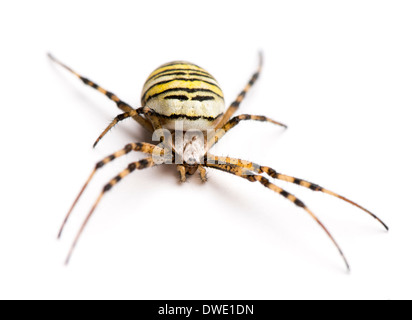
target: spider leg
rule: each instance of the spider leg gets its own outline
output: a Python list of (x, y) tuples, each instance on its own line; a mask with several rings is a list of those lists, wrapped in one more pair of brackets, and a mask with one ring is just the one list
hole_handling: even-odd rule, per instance
[(83, 193), (96, 172), (98, 170), (108, 163), (115, 159), (120, 157), (131, 152), (132, 151), (141, 152), (145, 153), (150, 154), (152, 153), (156, 146), (148, 143), (129, 143), (122, 149), (106, 157), (102, 160), (97, 163), (91, 174), (82, 188), (64, 219), (58, 234), (58, 238), (60, 238), (62, 234), (64, 228), (75, 206)]
[(231, 165), (221, 164), (208, 164), (205, 166), (224, 171), (230, 173), (243, 178), (251, 182), (255, 182), (257, 181), (267, 188), (281, 195), (287, 199), (292, 202), (297, 206), (305, 210), (317, 223), (324, 231), (335, 246), (339, 252), (349, 272), (350, 271), (350, 267), (346, 258), (343, 252), (338, 244), (331, 234), (325, 226), (313, 212), (300, 200), (293, 195), (272, 183), (266, 178), (262, 176), (253, 174), (253, 173), (243, 168)]
[(118, 123), (128, 118), (133, 117), (136, 115), (143, 114), (150, 120), (151, 125), (153, 129), (152, 131), (160, 130), (161, 134), (160, 141), (164, 143), (164, 139), (166, 136), (166, 146), (172, 149), (172, 144), (171, 135), (165, 133), (163, 128), (160, 123), (159, 119), (155, 116), (150, 108), (146, 107), (142, 107), (137, 109), (117, 115), (112, 121), (99, 136), (93, 145), (95, 148), (98, 143), (109, 131), (111, 129)]
[(97, 147), (96, 146), (101, 139), (106, 135), (108, 131), (112, 128), (118, 123), (128, 118), (133, 117), (137, 115), (143, 114), (147, 115), (151, 112), (149, 108), (145, 107), (141, 107), (141, 108), (131, 110), (118, 115), (111, 122), (100, 135), (97, 139), (93, 145), (93, 147)]
[(207, 174), (206, 169), (202, 166), (200, 164), (198, 168), (200, 176), (202, 182), (205, 182), (203, 183), (207, 182)]
[(340, 199), (351, 204), (367, 213), (374, 218), (381, 224), (383, 225), (386, 230), (389, 230), (388, 226), (378, 217), (374, 214), (365, 208), (354, 202), (334, 192), (324, 188), (318, 185), (302, 179), (297, 178), (276, 172), (275, 170), (269, 167), (265, 166), (261, 166), (252, 162), (242, 160), (238, 159), (234, 159), (227, 157), (218, 157), (210, 155), (208, 157), (208, 161), (230, 164), (241, 167), (259, 174), (264, 173), (268, 174), (272, 178), (296, 184), (314, 191), (325, 193)]
[(299, 185), (303, 187), (308, 188), (314, 191), (325, 193), (340, 199), (353, 205), (367, 213), (374, 218), (380, 223), (381, 223), (386, 230), (389, 230), (388, 226), (378, 217), (374, 214), (365, 208), (354, 202), (334, 192), (324, 188), (318, 185), (302, 179), (297, 178), (283, 174), (277, 172), (271, 168), (267, 167), (261, 167), (262, 171), (266, 173), (270, 176), (276, 179), (281, 180)]
[(173, 145), (173, 141), (172, 134), (168, 130), (163, 128), (158, 117), (153, 113), (153, 111), (146, 107), (143, 109), (146, 109), (151, 110), (146, 112), (146, 115), (150, 121), (154, 129), (154, 131), (159, 131), (160, 133), (160, 140), (164, 145), (164, 146), (170, 150), (174, 150), (175, 152), (175, 149)]
[[(129, 112), (133, 110), (131, 106), (125, 102), (121, 100), (114, 94), (104, 89), (95, 83), (84, 77), (79, 74), (72, 69), (55, 58), (52, 54), (48, 53), (48, 57), (53, 61), (61, 66), (73, 74), (81, 80), (85, 84), (95, 89), (105, 95), (111, 100), (117, 104), (118, 108), (125, 112)], [(133, 116), (133, 119), (141, 125), (150, 132), (154, 131), (151, 126), (149, 121), (138, 114)]]
[(185, 183), (187, 179), (186, 176), (186, 168), (182, 165), (177, 165), (177, 170), (180, 174), (180, 182), (184, 183), (184, 181)]
[(230, 130), (236, 126), (242, 121), (248, 120), (252, 120), (264, 122), (269, 122), (286, 128), (288, 127), (284, 124), (279, 122), (263, 116), (254, 115), (242, 114), (231, 119), (226, 123), (225, 123), (223, 127), (219, 129), (217, 129), (215, 135), (211, 138), (210, 138), (208, 142), (207, 149), (208, 150), (212, 147)]
[(129, 164), (127, 169), (126, 169), (121, 172), (106, 184), (98, 197), (89, 213), (85, 219), (78, 232), (73, 242), (69, 252), (65, 263), (68, 264), (78, 241), (81, 235), (92, 215), (103, 196), (107, 191), (111, 190), (113, 186), (117, 184), (118, 182), (131, 173), (136, 170), (140, 170), (154, 166), (156, 166), (152, 158), (147, 158), (142, 160)]
[(260, 74), (262, 68), (263, 62), (263, 53), (259, 51), (259, 63), (258, 68), (254, 74), (253, 74), (248, 83), (244, 88), (239, 94), (234, 102), (233, 101), (227, 110), (222, 117), (217, 126), (216, 129), (223, 127), (226, 123), (238, 109), (240, 104), (243, 100), (245, 96), (250, 89), (254, 84), (258, 78)]

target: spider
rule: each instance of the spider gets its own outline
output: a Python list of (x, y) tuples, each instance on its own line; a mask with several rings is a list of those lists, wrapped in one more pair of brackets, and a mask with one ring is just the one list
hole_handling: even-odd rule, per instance
[[(106, 157), (97, 163), (64, 219), (58, 235), (59, 239), (76, 204), (96, 172), (110, 162), (133, 151), (145, 153), (149, 156), (137, 162), (133, 162), (105, 185), (80, 228), (69, 251), (66, 262), (68, 264), (80, 237), (97, 206), (106, 192), (110, 190), (121, 180), (134, 171), (141, 170), (163, 164), (175, 164), (180, 177), (180, 181), (185, 183), (187, 175), (192, 175), (198, 171), (202, 181), (206, 182), (206, 168), (215, 169), (229, 173), (252, 182), (257, 182), (285, 198), (307, 212), (323, 230), (338, 250), (349, 272), (350, 269), (348, 262), (341, 248), (326, 227), (318, 218), (300, 199), (273, 183), (270, 178), (293, 183), (312, 190), (325, 193), (352, 204), (367, 213), (378, 221), (388, 230), (386, 224), (370, 211), (350, 200), (336, 193), (311, 182), (280, 173), (269, 167), (239, 159), (215, 156), (208, 152), (226, 133), (243, 121), (252, 120), (267, 122), (287, 128), (286, 125), (263, 116), (243, 114), (233, 117), (247, 93), (257, 80), (261, 72), (264, 56), (259, 52), (259, 66), (234, 102), (226, 109), (223, 94), (216, 79), (204, 69), (194, 64), (184, 61), (175, 61), (162, 65), (151, 73), (144, 84), (141, 97), (141, 108), (135, 109), (112, 93), (74, 71), (49, 53), (49, 58), (76, 76), (85, 84), (97, 90), (116, 103), (123, 112), (117, 116), (113, 120), (97, 139), (94, 146), (99, 142), (108, 131), (118, 123), (131, 117), (147, 130), (158, 136), (161, 143), (157, 145), (145, 142), (129, 143), (122, 149)], [(181, 139), (182, 135), (193, 132), (189, 139)], [(205, 132), (212, 133), (204, 137)]]

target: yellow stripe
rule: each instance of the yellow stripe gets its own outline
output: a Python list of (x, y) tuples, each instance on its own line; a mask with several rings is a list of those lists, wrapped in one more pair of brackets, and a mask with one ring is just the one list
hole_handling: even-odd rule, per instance
[[(195, 75), (186, 74), (182, 75), (178, 75), (171, 73), (173, 74), (161, 74), (158, 76), (148, 81), (147, 80), (143, 87), (148, 87), (153, 85), (159, 82), (163, 82), (168, 81), (179, 78), (196, 80), (197, 79), (207, 82), (210, 82), (218, 86), (218, 82), (213, 78), (210, 77), (205, 74), (202, 74), (198, 73)], [(184, 74), (187, 71), (183, 71)]]
[(190, 64), (183, 62), (180, 63), (171, 65), (163, 67), (162, 66), (158, 68), (151, 73), (148, 78), (150, 78), (164, 71), (171, 69), (190, 69), (194, 70), (201, 71), (210, 75), (207, 71), (200, 67)]
[(158, 94), (169, 89), (179, 88), (194, 89), (206, 89), (210, 90), (223, 98), (223, 94), (219, 87), (203, 82), (203, 81), (176, 80), (165, 84), (160, 84), (155, 86), (147, 92), (146, 96), (142, 98), (145, 100), (150, 96), (157, 94)]

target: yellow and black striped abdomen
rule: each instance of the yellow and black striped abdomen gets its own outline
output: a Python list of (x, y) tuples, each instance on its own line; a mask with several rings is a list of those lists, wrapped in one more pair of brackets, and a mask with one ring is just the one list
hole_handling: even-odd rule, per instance
[(141, 99), (142, 106), (146, 106), (153, 110), (159, 117), (165, 129), (175, 129), (175, 121), (183, 121), (184, 130), (195, 129), (206, 130), (213, 127), (219, 117), (222, 115), (225, 108), (223, 94), (215, 78), (202, 68), (191, 63), (182, 61), (176, 61), (162, 65), (150, 74), (143, 87)]

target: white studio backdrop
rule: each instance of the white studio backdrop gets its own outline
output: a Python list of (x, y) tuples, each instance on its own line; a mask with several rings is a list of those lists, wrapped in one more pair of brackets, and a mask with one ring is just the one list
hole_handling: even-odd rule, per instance
[[(0, 238), (0, 298), (81, 299), (383, 299), (411, 298), (411, 177), (412, 43), (412, 4), (408, 1), (213, 1), (204, 2), (190, 1), (66, 1), (17, 1), (0, 5), (0, 25), (2, 44), (0, 55), (0, 85), (2, 92)], [(324, 233), (305, 212), (269, 190), (223, 172), (209, 171), (209, 182), (203, 185), (195, 175), (184, 185), (179, 184), (176, 169), (162, 167), (134, 173), (105, 196), (80, 241), (69, 266), (64, 268), (63, 262), (75, 233), (104, 184), (132, 161), (142, 157), (138, 154), (131, 154), (105, 167), (92, 182), (77, 207), (61, 241), (56, 240), (57, 231), (65, 214), (96, 162), (132, 141), (149, 141), (150, 137), (131, 120), (120, 124), (108, 134), (96, 149), (91, 148), (93, 142), (113, 117), (120, 113), (112, 102), (48, 60), (45, 53), (50, 52), (80, 73), (106, 88), (134, 106), (139, 106), (141, 88), (148, 74), (162, 63), (178, 59), (191, 61), (207, 69), (221, 84), (228, 104), (233, 100), (256, 68), (258, 50), (264, 51), (265, 63), (261, 77), (242, 104), (239, 112), (267, 116), (290, 125), (288, 130), (261, 123), (242, 123), (220, 142), (213, 153), (247, 159), (314, 182), (340, 193), (369, 208), (390, 226), (389, 233), (365, 213), (339, 200), (285, 183), (278, 184), (299, 197), (320, 217), (341, 245), (353, 270), (349, 275), (338, 253)]]

